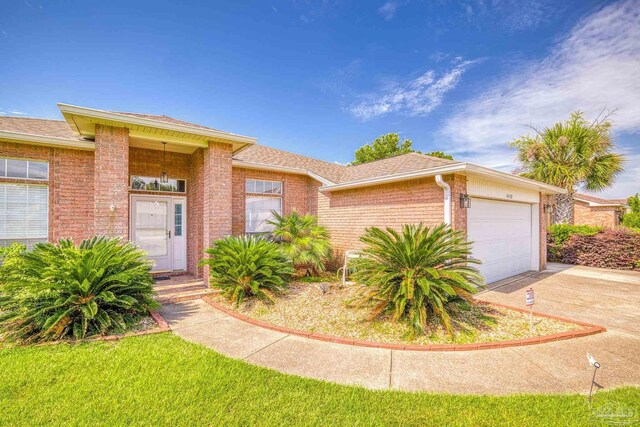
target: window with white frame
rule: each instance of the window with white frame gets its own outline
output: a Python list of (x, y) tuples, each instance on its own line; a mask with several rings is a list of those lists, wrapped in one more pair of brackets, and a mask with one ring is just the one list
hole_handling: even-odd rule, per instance
[(247, 179), (246, 184), (245, 211), (246, 209), (245, 222), (245, 233), (259, 233), (270, 232), (274, 227), (267, 222), (273, 218), (272, 212), (274, 211), (280, 214), (282, 211), (282, 198), (283, 186), (281, 181), (269, 181), (263, 180)]
[(0, 158), (0, 178), (13, 178), (39, 180), (48, 180), (49, 170), (49, 166), (48, 162), (44, 161), (25, 160), (21, 159)]
[(0, 183), (0, 246), (8, 246), (14, 242), (30, 245), (48, 240), (48, 187), (43, 185), (35, 185), (4, 183)]

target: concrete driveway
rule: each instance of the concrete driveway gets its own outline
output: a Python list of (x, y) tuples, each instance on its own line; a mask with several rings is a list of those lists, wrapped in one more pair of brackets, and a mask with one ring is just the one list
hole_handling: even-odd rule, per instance
[(604, 326), (610, 330), (640, 336), (640, 272), (630, 272), (551, 263), (545, 272), (532, 275), (524, 275), (492, 284), (489, 290), (478, 295), (478, 299), (520, 307), (525, 307), (525, 291), (530, 287), (534, 289), (535, 297), (535, 310)]
[(588, 392), (592, 371), (587, 362), (586, 353), (591, 352), (602, 364), (597, 380), (605, 388), (640, 384), (640, 274), (586, 268), (551, 265), (548, 271), (497, 283), (491, 289), (479, 295), (479, 299), (524, 307), (525, 290), (532, 286), (537, 294), (535, 310), (606, 326), (607, 332), (591, 336), (528, 346), (476, 351), (425, 352), (359, 347), (309, 339), (269, 330), (238, 320), (210, 306), (201, 300), (185, 302), (164, 306), (160, 311), (176, 334), (187, 340), (202, 344), (223, 354), (286, 373), (345, 384), (359, 385), (375, 389), (393, 388), (403, 390), (474, 394)]

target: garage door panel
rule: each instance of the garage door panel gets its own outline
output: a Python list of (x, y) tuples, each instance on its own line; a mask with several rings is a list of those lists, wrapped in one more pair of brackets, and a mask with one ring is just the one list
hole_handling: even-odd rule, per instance
[(531, 208), (530, 204), (473, 198), (468, 213), (468, 239), (474, 242), (472, 248), (474, 258), (480, 259), (484, 263), (478, 267), (488, 283), (531, 270), (532, 249), (532, 225)]

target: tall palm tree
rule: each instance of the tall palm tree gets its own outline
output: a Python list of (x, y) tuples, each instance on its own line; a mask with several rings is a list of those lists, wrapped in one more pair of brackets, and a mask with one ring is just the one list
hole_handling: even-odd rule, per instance
[(613, 184), (617, 175), (622, 172), (624, 159), (622, 155), (614, 152), (612, 124), (607, 120), (608, 116), (590, 123), (586, 120), (582, 112), (578, 111), (571, 114), (570, 119), (556, 124), (541, 131), (532, 128), (535, 132), (534, 136), (524, 135), (510, 144), (519, 150), (518, 159), (522, 165), (518, 172), (524, 177), (540, 181), (566, 189), (568, 193), (555, 196), (556, 208), (553, 215), (553, 223), (573, 223), (573, 194), (578, 190), (600, 191), (609, 187)]

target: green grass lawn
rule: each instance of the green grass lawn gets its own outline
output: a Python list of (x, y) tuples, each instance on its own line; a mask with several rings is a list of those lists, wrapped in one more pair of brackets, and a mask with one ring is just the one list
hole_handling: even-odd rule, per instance
[[(167, 333), (126, 339), (110, 343), (98, 342), (82, 344), (16, 348), (0, 350), (0, 425), (238, 425), (488, 425), (592, 425), (586, 398), (580, 395), (484, 397), (377, 391), (343, 386), (285, 375), (228, 358)], [(611, 403), (622, 404), (640, 414), (640, 388), (625, 388), (598, 393), (593, 407)]]

